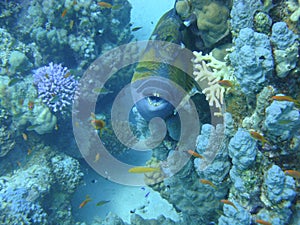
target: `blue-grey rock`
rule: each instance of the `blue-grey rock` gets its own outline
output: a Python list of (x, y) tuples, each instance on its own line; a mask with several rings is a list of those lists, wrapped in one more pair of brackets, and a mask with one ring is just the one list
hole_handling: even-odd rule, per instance
[(270, 39), (272, 43), (277, 49), (284, 50), (290, 46), (297, 40), (298, 36), (288, 29), (287, 24), (284, 22), (276, 22), (272, 27), (272, 34)]
[(289, 176), (286, 176), (279, 166), (275, 165), (273, 165), (267, 172), (265, 178), (265, 184), (267, 187), (267, 192), (266, 194), (269, 200), (274, 204), (275, 204), (279, 203), (283, 201), (287, 201), (286, 207), (289, 207), (291, 203), (289, 203), (295, 199), (296, 193), (294, 190), (295, 186), (295, 182), (293, 178)]
[(263, 88), (263, 84), (268, 76), (271, 76), (274, 67), (272, 53), (271, 45), (269, 39), (267, 35), (255, 32), (249, 28), (244, 28), (239, 32), (239, 36), (234, 40), (235, 45), (235, 49), (229, 56), (232, 64), (234, 68), (234, 74), (240, 84), (242, 91), (249, 97), (258, 92)]
[(266, 134), (271, 141), (276, 142), (280, 142), (285, 141), (291, 139), (296, 132), (300, 129), (300, 115), (298, 110), (294, 106), (294, 102), (282, 101), (273, 101), (271, 105), (266, 108), (266, 118), (264, 122), (264, 126), (266, 130)]
[(229, 155), (232, 159), (232, 162), (235, 167), (239, 170), (243, 170), (247, 169), (252, 166), (255, 161), (256, 156), (257, 152), (256, 145), (256, 141), (251, 137), (249, 132), (241, 128), (239, 128), (237, 132), (231, 140), (230, 140), (228, 148), (229, 150)]

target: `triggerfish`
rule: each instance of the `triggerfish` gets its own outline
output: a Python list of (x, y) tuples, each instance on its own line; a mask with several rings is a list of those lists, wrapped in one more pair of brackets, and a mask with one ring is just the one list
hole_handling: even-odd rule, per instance
[(79, 206), (79, 208), (81, 208), (85, 206), (88, 202), (92, 201), (92, 199), (88, 196), (90, 195), (86, 195), (85, 201), (84, 199)]
[[(160, 85), (164, 87), (163, 90), (159, 90), (152, 93), (148, 93), (146, 89), (142, 87), (146, 84), (140, 81), (146, 80), (151, 77), (155, 79), (161, 77), (170, 80), (182, 88), (188, 93), (194, 86), (195, 81), (187, 74), (180, 69), (179, 66), (171, 66), (174, 65), (179, 65), (187, 70), (193, 66), (181, 61), (180, 46), (189, 45), (189, 43), (183, 43), (184, 37), (189, 37), (186, 30), (181, 27), (185, 27), (174, 8), (163, 15), (158, 22), (150, 38), (153, 41), (160, 41), (164, 43), (163, 47), (150, 44), (148, 45), (142, 55), (141, 60), (136, 67), (132, 79), (131, 83), (135, 83), (138, 87), (135, 89), (140, 90), (139, 82), (142, 89), (145, 89), (145, 98), (137, 102), (136, 106), (140, 114), (149, 122), (154, 117), (166, 118), (173, 115), (174, 111), (174, 107), (170, 102), (170, 100), (166, 101), (163, 96), (170, 96), (171, 100), (176, 98), (173, 92), (175, 87), (171, 85), (171, 82), (167, 82), (162, 79)], [(153, 62), (152, 58), (161, 58), (161, 62)], [(173, 48), (174, 44), (178, 46), (178, 50)], [(164, 63), (169, 60), (173, 63)], [(162, 52), (160, 48), (164, 48)]]
[(134, 168), (130, 168), (128, 171), (128, 172), (133, 173), (142, 173), (155, 172), (160, 171), (160, 168), (159, 167), (153, 168), (155, 167), (132, 167)]

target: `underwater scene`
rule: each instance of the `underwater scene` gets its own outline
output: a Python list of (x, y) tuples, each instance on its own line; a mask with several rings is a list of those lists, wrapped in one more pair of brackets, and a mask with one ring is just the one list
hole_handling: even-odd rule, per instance
[(300, 225), (300, 37), (300, 0), (294, 0), (84, 0), (0, 0), (0, 224), (7, 225), (235, 225)]

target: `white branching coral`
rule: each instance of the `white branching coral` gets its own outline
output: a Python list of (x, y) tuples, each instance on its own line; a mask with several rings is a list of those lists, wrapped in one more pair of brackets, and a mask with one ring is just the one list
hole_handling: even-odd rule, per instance
[(222, 111), (222, 106), (224, 103), (224, 98), (225, 88), (219, 85), (218, 81), (225, 78), (224, 77), (228, 72), (226, 67), (226, 63), (218, 60), (212, 56), (212, 51), (210, 54), (202, 55), (202, 52), (198, 52), (194, 51), (193, 53), (195, 57), (193, 60), (194, 71), (193, 73), (195, 81), (197, 82), (202, 89), (202, 93), (206, 95), (206, 99), (209, 103), (210, 106), (214, 106), (219, 109), (220, 114)]

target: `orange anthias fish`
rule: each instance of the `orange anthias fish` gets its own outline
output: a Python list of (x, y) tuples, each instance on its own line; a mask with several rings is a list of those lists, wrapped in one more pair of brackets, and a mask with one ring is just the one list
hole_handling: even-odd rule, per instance
[(300, 179), (300, 172), (295, 170), (285, 170), (284, 172), (285, 174), (293, 177), (297, 179)]
[(219, 85), (226, 88), (227, 87), (233, 87), (234, 86), (232, 82), (229, 80), (219, 80), (218, 83)]
[(112, 4), (102, 1), (97, 3), (99, 4), (98, 5), (104, 8), (108, 8), (108, 9), (112, 8)]
[(96, 117), (94, 113), (91, 113), (91, 117), (92, 117), (91, 123), (93, 126), (95, 130), (99, 130), (100, 132), (100, 137), (101, 137), (104, 130), (108, 130), (109, 129), (105, 127), (106, 125), (105, 121), (101, 119), (96, 119)]
[(206, 184), (209, 185), (215, 189), (217, 188), (211, 181), (204, 179), (200, 179), (200, 181), (202, 184)]
[(264, 136), (263, 136), (257, 132), (253, 131), (250, 132), (251, 137), (262, 142), (262, 144), (263, 148), (265, 143), (266, 143), (270, 145), (271, 145), (270, 142), (265, 139)]
[(291, 98), (293, 97), (287, 96), (275, 96), (271, 97), (272, 100), (281, 101), (287, 101), (292, 102), (298, 107), (300, 107), (300, 102), (298, 100)]
[(83, 208), (88, 202), (92, 201), (92, 200), (87, 194), (85, 200), (83, 200), (83, 201), (79, 206), (79, 208)]
[(234, 203), (228, 200), (224, 199), (223, 199), (219, 201), (225, 204), (233, 206), (238, 212), (238, 208), (234, 205)]
[(197, 158), (199, 158), (203, 159), (204, 157), (196, 152), (192, 150), (188, 150), (187, 152), (191, 155)]
[(256, 223), (264, 225), (273, 225), (271, 223), (260, 219), (258, 219), (254, 221), (256, 222)]
[(68, 10), (69, 9), (65, 8), (61, 15), (61, 16), (63, 19), (66, 15)]

